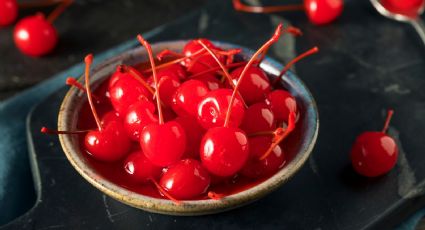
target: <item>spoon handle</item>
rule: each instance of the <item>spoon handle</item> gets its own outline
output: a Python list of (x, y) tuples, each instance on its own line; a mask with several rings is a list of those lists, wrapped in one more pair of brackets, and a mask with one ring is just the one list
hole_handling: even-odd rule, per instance
[(423, 21), (419, 18), (415, 20), (412, 20), (411, 22), (412, 26), (413, 26), (419, 35), (422, 40), (425, 46), (425, 25)]

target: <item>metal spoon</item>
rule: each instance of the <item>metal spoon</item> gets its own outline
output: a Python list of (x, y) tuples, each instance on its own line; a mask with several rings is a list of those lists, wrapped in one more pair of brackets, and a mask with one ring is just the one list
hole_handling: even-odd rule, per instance
[(388, 10), (388, 9), (384, 7), (379, 0), (370, 0), (375, 9), (382, 15), (388, 18), (399, 21), (409, 23), (413, 26), (419, 35), (425, 45), (425, 25), (423, 21), (422, 19), (421, 21), (420, 15), (424, 12), (425, 4), (423, 4), (419, 7), (417, 11), (417, 15), (414, 17), (404, 14), (400, 13), (396, 13)]

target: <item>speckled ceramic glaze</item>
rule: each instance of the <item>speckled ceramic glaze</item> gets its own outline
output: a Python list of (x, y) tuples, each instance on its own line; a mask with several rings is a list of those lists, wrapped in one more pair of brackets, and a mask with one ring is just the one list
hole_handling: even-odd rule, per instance
[[(264, 196), (285, 183), (299, 170), (306, 161), (311, 153), (317, 137), (319, 124), (316, 105), (313, 98), (303, 82), (289, 71), (282, 82), (296, 99), (302, 116), (298, 122), (302, 128), (299, 142), (296, 146), (296, 154), (290, 162), (273, 176), (254, 187), (226, 197), (220, 200), (206, 200), (184, 201), (179, 206), (169, 200), (154, 198), (136, 193), (109, 181), (100, 176), (88, 163), (86, 158), (80, 150), (77, 135), (60, 135), (60, 141), (65, 154), (72, 165), (86, 180), (101, 191), (117, 200), (137, 208), (152, 212), (173, 215), (200, 215), (220, 212), (235, 208), (254, 201)], [(147, 60), (147, 55), (143, 46), (128, 51), (96, 66), (92, 72), (92, 84), (94, 88), (114, 71), (116, 66), (123, 63), (133, 65)], [(72, 87), (63, 100), (58, 117), (58, 130), (75, 130), (80, 109), (85, 99), (84, 94)], [(165, 49), (181, 51), (186, 41), (159, 42), (151, 47), (155, 52)], [(260, 66), (271, 76), (276, 76), (283, 65), (270, 58), (266, 58)], [(215, 42), (216, 45), (225, 49), (239, 47), (231, 44)], [(249, 57), (253, 52), (243, 47), (242, 57)]]

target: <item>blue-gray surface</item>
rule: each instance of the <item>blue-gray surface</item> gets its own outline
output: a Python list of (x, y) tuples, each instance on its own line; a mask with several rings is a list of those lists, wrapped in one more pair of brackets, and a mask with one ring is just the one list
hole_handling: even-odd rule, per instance
[[(54, 76), (49, 80), (28, 90), (17, 96), (0, 104), (0, 135), (4, 138), (0, 139), (0, 152), (2, 159), (0, 163), (0, 222), (9, 220), (31, 206), (34, 196), (28, 163), (27, 148), (25, 136), (25, 118), (31, 107), (46, 98), (49, 94), (62, 86), (65, 78), (69, 75), (81, 75), (81, 65), (77, 65), (68, 70)], [(358, 75), (374, 73), (377, 78), (384, 74), (393, 77), (389, 71), (381, 67), (387, 64), (383, 59), (375, 59), (375, 50), (371, 49), (370, 43), (385, 44), (392, 44), (390, 40), (402, 37), (405, 29), (395, 29), (395, 33), (393, 38), (387, 38), (383, 36), (377, 36), (378, 41), (372, 40), (368, 43), (355, 43), (368, 35), (363, 33), (373, 31), (364, 24), (362, 28), (355, 22), (345, 20), (349, 17), (353, 18), (348, 10), (346, 18), (342, 18), (341, 28), (328, 27), (320, 31), (313, 27), (306, 26), (306, 34), (309, 34), (307, 44), (318, 41), (323, 45), (323, 49), (330, 53), (325, 53), (320, 60), (310, 64), (317, 67), (317, 71), (340, 74), (347, 77), (347, 83), (351, 84), (350, 90), (364, 93), (361, 89), (366, 88), (371, 91), (365, 94), (378, 94), (384, 92), (394, 92), (400, 95), (410, 94), (402, 86), (394, 84), (389, 86), (381, 85), (378, 80), (382, 79), (359, 82), (351, 82), (350, 79), (359, 79)], [(220, 26), (225, 28), (221, 31), (226, 31), (233, 26), (239, 25), (235, 22), (239, 16), (234, 17), (224, 25), (216, 18), (220, 18), (224, 12), (214, 12), (214, 17), (205, 12), (200, 15), (197, 26), (198, 32), (204, 36), (208, 35), (218, 40), (223, 39), (250, 47), (256, 47), (260, 41), (245, 38), (247, 32), (255, 34), (266, 29), (253, 27), (243, 28), (245, 33), (236, 34), (222, 33), (209, 34), (203, 31), (208, 27)], [(319, 91), (321, 79), (316, 79), (311, 75), (308, 82), (313, 90), (319, 97), (318, 101), (325, 127), (327, 122), (333, 114), (328, 113), (334, 104), (326, 104), (335, 91)], [(279, 17), (266, 18), (261, 16), (244, 17), (244, 23), (252, 25), (264, 21), (267, 27), (283, 19)], [(380, 19), (366, 15), (370, 21), (383, 24), (382, 28), (373, 29), (378, 35), (393, 32), (393, 28), (399, 28), (397, 24), (387, 23), (381, 23)], [(96, 61), (100, 61), (135, 45), (135, 41), (131, 41), (96, 57)], [(423, 211), (417, 213), (400, 227), (400, 229), (412, 229), (417, 220), (423, 215)], [(405, 66), (414, 67), (418, 62), (424, 64), (420, 57), (409, 63), (399, 63), (394, 67), (394, 72)], [(284, 61), (287, 57), (283, 56), (289, 52), (273, 51), (274, 55)], [(412, 48), (403, 43), (409, 52), (401, 55), (418, 56)], [(322, 77), (330, 83), (334, 80), (337, 84), (339, 79), (329, 74), (329, 78)], [(341, 31), (349, 33), (354, 28), (362, 32), (340, 35)], [(319, 148), (324, 149), (323, 144), (328, 140), (322, 137), (322, 142), (317, 143)], [(341, 104), (341, 111), (352, 111), (345, 105)], [(183, 31), (181, 37), (195, 33), (192, 31), (187, 32)], [(336, 55), (340, 60), (330, 58), (326, 55)], [(347, 104), (353, 106), (352, 98), (348, 98)], [(358, 22), (368, 23), (366, 19), (359, 18)], [(314, 171), (315, 162), (311, 160), (310, 166)], [(336, 66), (326, 65), (330, 59)], [(344, 61), (347, 68), (338, 68)], [(370, 118), (370, 114), (365, 114), (362, 119)], [(386, 51), (389, 56), (393, 54), (391, 49)], [(315, 160), (320, 162), (321, 158), (315, 157)], [(162, 29), (153, 32), (160, 34)], [(285, 45), (290, 48), (294, 49), (293, 45)], [(356, 38), (349, 41), (348, 36)], [(347, 38), (346, 42), (338, 37)], [(302, 73), (314, 73), (306, 70)], [(323, 173), (327, 173), (326, 169), (322, 169)], [(411, 83), (406, 78), (406, 84)], [(403, 190), (398, 192), (403, 195)], [(357, 7), (357, 11), (363, 11)]]

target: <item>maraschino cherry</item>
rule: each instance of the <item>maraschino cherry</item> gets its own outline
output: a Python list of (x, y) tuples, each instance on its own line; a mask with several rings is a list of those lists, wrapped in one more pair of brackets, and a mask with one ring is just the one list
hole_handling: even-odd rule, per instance
[(226, 116), (223, 127), (216, 127), (209, 129), (202, 139), (200, 147), (200, 155), (202, 163), (209, 172), (217, 176), (225, 177), (233, 175), (239, 171), (244, 165), (248, 159), (249, 155), (249, 148), (248, 139), (244, 131), (238, 128), (233, 127), (229, 127), (229, 122), (233, 108), (233, 104), (236, 98), (237, 93), (243, 79), (248, 69), (259, 55), (277, 41), (281, 34), (282, 29), (282, 25), (279, 25), (271, 39), (266, 42), (250, 59), (241, 73), (239, 77), (229, 102)]
[(274, 118), (279, 122), (283, 122), (287, 123), (290, 112), (298, 113), (297, 112), (297, 104), (295, 99), (288, 91), (280, 89), (278, 89), (271, 92), (267, 95), (266, 101), (265, 101), (272, 111), (274, 115)]
[(197, 80), (188, 80), (183, 83), (176, 91), (173, 97), (172, 106), (173, 110), (180, 116), (188, 116), (196, 118), (199, 103), (202, 99), (209, 91), (208, 87), (201, 81)]
[(276, 127), (276, 121), (274, 113), (264, 102), (256, 103), (250, 106), (246, 109), (244, 118), (240, 127), (248, 134), (264, 131), (273, 131)]
[(376, 177), (387, 173), (395, 166), (398, 156), (398, 147), (393, 138), (386, 134), (391, 118), (393, 114), (393, 110), (389, 110), (387, 116), (383, 130), (381, 132), (373, 131), (368, 131), (364, 132), (357, 137), (351, 152), (351, 160), (353, 167), (357, 173), (367, 177)]
[(20, 51), (27, 55), (32, 56), (41, 56), (46, 54), (52, 51), (56, 45), (58, 41), (58, 35), (56, 30), (51, 23), (51, 22), (46, 19), (43, 14), (39, 13), (38, 14), (24, 18), (18, 22), (14, 30), (14, 40), (16, 45)]
[(18, 16), (18, 5), (16, 0), (0, 0), (0, 27), (7, 26), (11, 24), (15, 21)]
[(89, 74), (91, 65), (94, 57), (90, 54), (84, 58), (86, 64), (85, 73), (85, 78), (87, 98), (98, 128), (98, 130), (94, 131), (90, 131), (86, 134), (84, 143), (86, 148), (87, 152), (97, 160), (106, 161), (115, 161), (120, 159), (124, 157), (128, 152), (130, 150), (131, 144), (130, 140), (127, 136), (125, 130), (120, 122), (113, 120), (103, 126), (97, 114), (92, 98), (90, 87)]
[(191, 199), (196, 197), (206, 192), (210, 184), (210, 176), (208, 172), (202, 165), (199, 161), (192, 159), (184, 159), (170, 166), (162, 176), (159, 183), (161, 187), (165, 190), (176, 199)]
[(158, 117), (154, 114), (155, 110), (155, 107), (153, 103), (147, 100), (140, 100), (129, 106), (126, 113), (124, 117), (124, 128), (126, 129), (127, 133), (132, 140), (136, 141), (140, 141), (140, 134), (144, 127), (152, 123), (158, 123)]
[(248, 12), (253, 13), (273, 13), (278, 12), (289, 11), (304, 10), (306, 13), (309, 19), (313, 24), (320, 25), (329, 23), (333, 21), (341, 15), (343, 8), (344, 3), (343, 0), (304, 0), (303, 5), (292, 5), (270, 6), (249, 6), (241, 2), (241, 0), (233, 0), (233, 5), (236, 10)]
[[(246, 104), (251, 105), (257, 102), (264, 101), (265, 97), (271, 90), (270, 83), (266, 74), (262, 69), (256, 66), (252, 66), (247, 70), (246, 75), (247, 75), (242, 82), (239, 90)], [(239, 67), (234, 70), (230, 73), (234, 82), (236, 82), (238, 77), (239, 77), (244, 68), (243, 67)]]
[[(164, 123), (164, 120), (161, 107), (159, 90), (156, 90), (155, 94), (159, 120), (159, 124), (152, 123), (144, 127), (140, 135), (140, 145), (146, 157), (154, 164), (163, 167), (168, 166), (178, 161), (182, 156), (186, 149), (186, 135), (181, 125), (175, 121), (171, 121)], [(152, 50), (150, 44), (140, 35), (137, 36), (138, 40), (146, 49), (149, 56), (150, 63), (152, 68), (152, 72), (155, 84), (158, 89), (158, 80)]]
[(162, 168), (155, 165), (150, 162), (145, 156), (142, 151), (135, 151), (137, 152), (130, 153), (124, 162), (124, 167), (125, 171), (130, 177), (134, 181), (139, 183), (143, 183), (148, 182), (149, 179), (157, 179), (161, 176)]

